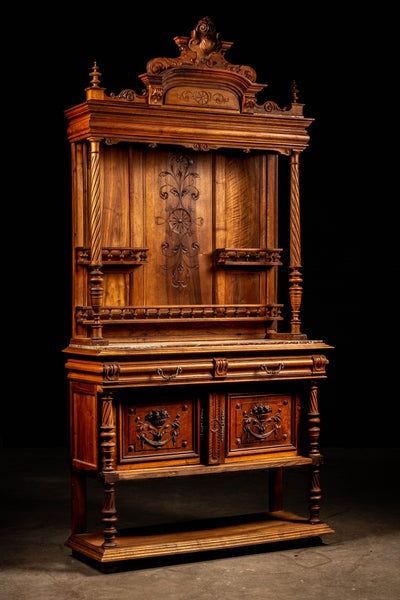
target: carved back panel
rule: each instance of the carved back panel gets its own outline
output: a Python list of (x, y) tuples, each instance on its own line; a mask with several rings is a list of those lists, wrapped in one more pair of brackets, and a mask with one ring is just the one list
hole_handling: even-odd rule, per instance
[(249, 66), (232, 64), (224, 57), (232, 44), (221, 40), (208, 16), (199, 22), (190, 35), (175, 37), (180, 54), (175, 58), (160, 57), (150, 60), (140, 78), (146, 87), (141, 95), (129, 89), (107, 95), (100, 83), (100, 74), (96, 64), (91, 74), (91, 86), (86, 89), (86, 102), (65, 112), (69, 120), (68, 135), (71, 142), (74, 180), (74, 301), (73, 339), (98, 344), (115, 341), (207, 336), (224, 338), (234, 336), (264, 337), (276, 333), (281, 314), (277, 288), (277, 270), (281, 262), (277, 236), (278, 155), (291, 155), (290, 275), (293, 334), (300, 334), (299, 308), (302, 288), (300, 266), (298, 155), (307, 145), (309, 138), (306, 129), (312, 120), (303, 118), (303, 105), (299, 104), (296, 87), (290, 108), (280, 108), (271, 100), (259, 105), (255, 96), (266, 87), (258, 83), (255, 71)]
[[(135, 321), (135, 336), (145, 336), (148, 328), (143, 321), (163, 323), (164, 334), (184, 328), (195, 335), (199, 328), (190, 326), (191, 321), (215, 322), (215, 332), (228, 328), (240, 331), (246, 321), (245, 330), (265, 335), (265, 325), (262, 319), (275, 302), (276, 290), (267, 284), (268, 272), (279, 264), (279, 252), (275, 247), (274, 228), (267, 223), (275, 219), (275, 214), (267, 214), (268, 189), (274, 189), (274, 171), (266, 167), (277, 158), (260, 153), (248, 154), (227, 151), (201, 152), (179, 148), (150, 149), (131, 144), (102, 146), (100, 185), (103, 201), (102, 221), (103, 239), (103, 303), (104, 336), (117, 337), (133, 335), (121, 325), (130, 320)], [(89, 235), (76, 221), (76, 231), (80, 238), (78, 246), (77, 294), (78, 320), (90, 322), (90, 287), (86, 284), (90, 242)], [(83, 207), (77, 207), (75, 214), (89, 220), (89, 202), (82, 196)], [(172, 328), (165, 325), (165, 320), (176, 322)], [(82, 259), (86, 251), (87, 261)]]

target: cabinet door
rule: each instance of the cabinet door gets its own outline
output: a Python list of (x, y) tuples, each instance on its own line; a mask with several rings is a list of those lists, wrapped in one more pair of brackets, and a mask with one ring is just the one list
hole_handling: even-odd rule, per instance
[(251, 455), (281, 452), (295, 453), (297, 448), (297, 430), (300, 414), (300, 401), (296, 394), (228, 394), (227, 403), (228, 412), (226, 448), (226, 454), (227, 460)]
[(182, 461), (189, 463), (199, 463), (199, 398), (191, 396), (160, 397), (160, 391), (154, 391), (154, 397), (133, 399), (127, 399), (120, 404), (120, 463), (146, 463), (147, 467), (150, 460), (157, 464), (161, 461), (172, 461), (175, 465)]

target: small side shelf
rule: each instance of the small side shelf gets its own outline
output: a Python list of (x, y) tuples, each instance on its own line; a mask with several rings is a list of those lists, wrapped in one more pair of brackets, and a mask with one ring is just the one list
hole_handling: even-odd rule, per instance
[[(147, 263), (147, 256), (148, 248), (121, 248), (113, 247), (111, 248), (102, 248), (102, 266), (128, 266), (132, 267), (141, 265)], [(76, 250), (76, 256), (77, 264), (85, 266), (90, 266), (91, 262), (90, 252), (89, 248), (78, 247)]]
[(215, 250), (215, 265), (221, 267), (250, 267), (265, 268), (273, 266), (281, 265), (280, 257), (281, 249), (253, 248), (220, 248)]

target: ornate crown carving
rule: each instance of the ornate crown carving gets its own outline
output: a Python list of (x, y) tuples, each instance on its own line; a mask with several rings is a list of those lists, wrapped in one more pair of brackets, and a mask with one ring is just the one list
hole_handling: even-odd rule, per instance
[(146, 72), (149, 75), (158, 75), (168, 69), (183, 66), (193, 66), (220, 70), (237, 73), (252, 82), (256, 82), (256, 73), (251, 67), (242, 65), (233, 65), (226, 60), (225, 55), (226, 51), (232, 46), (232, 42), (226, 42), (220, 41), (219, 35), (216, 31), (214, 24), (208, 16), (199, 21), (194, 30), (192, 30), (190, 38), (186, 36), (176, 36), (174, 40), (180, 51), (180, 56), (176, 58), (169, 58), (161, 57), (152, 59), (147, 63)]
[[(286, 113), (301, 117), (303, 105), (297, 103), (297, 88), (295, 88), (291, 109), (281, 108), (273, 101), (267, 101), (262, 105), (258, 105), (256, 97), (267, 85), (256, 82), (257, 74), (252, 67), (245, 65), (236, 65), (227, 61), (225, 54), (233, 46), (232, 42), (221, 41), (213, 22), (209, 17), (205, 17), (197, 23), (190, 36), (176, 36), (174, 40), (180, 52), (179, 57), (155, 57), (146, 64), (146, 72), (139, 76), (145, 87), (141, 95), (136, 94), (133, 90), (125, 89), (117, 95), (113, 93), (109, 96), (114, 99), (154, 105), (192, 106), (198, 108), (269, 115)], [(91, 87), (90, 94), (97, 94), (97, 88)], [(94, 85), (98, 85), (98, 75), (96, 71)]]

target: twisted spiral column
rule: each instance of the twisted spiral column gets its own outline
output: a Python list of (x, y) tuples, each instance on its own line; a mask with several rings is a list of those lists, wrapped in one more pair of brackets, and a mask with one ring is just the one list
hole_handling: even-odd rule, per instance
[(114, 458), (115, 440), (116, 434), (115, 429), (113, 407), (113, 398), (111, 393), (103, 396), (102, 405), (102, 423), (100, 429), (101, 445), (103, 456), (103, 467), (102, 472), (113, 471), (114, 469)]
[(310, 389), (309, 405), (308, 420), (308, 425), (309, 443), (310, 447), (309, 454), (310, 457), (320, 457), (319, 445), (320, 423), (320, 415), (318, 409), (318, 401), (317, 397), (318, 389), (316, 384), (312, 382)]
[(94, 319), (92, 327), (92, 338), (98, 340), (102, 340), (102, 328), (100, 316), (100, 308), (102, 304), (103, 294), (104, 290), (103, 285), (103, 275), (100, 269), (102, 262), (102, 200), (100, 190), (100, 138), (90, 138), (90, 241), (91, 271), (89, 276), (90, 288), (90, 299), (94, 314)]
[(291, 331), (292, 334), (300, 334), (300, 328), (301, 322), (299, 318), (302, 294), (302, 276), (300, 271), (301, 265), (301, 244), (300, 221), (300, 197), (299, 174), (299, 151), (292, 151), (290, 162), (291, 172), (290, 203), (290, 258), (289, 293), (292, 310)]

